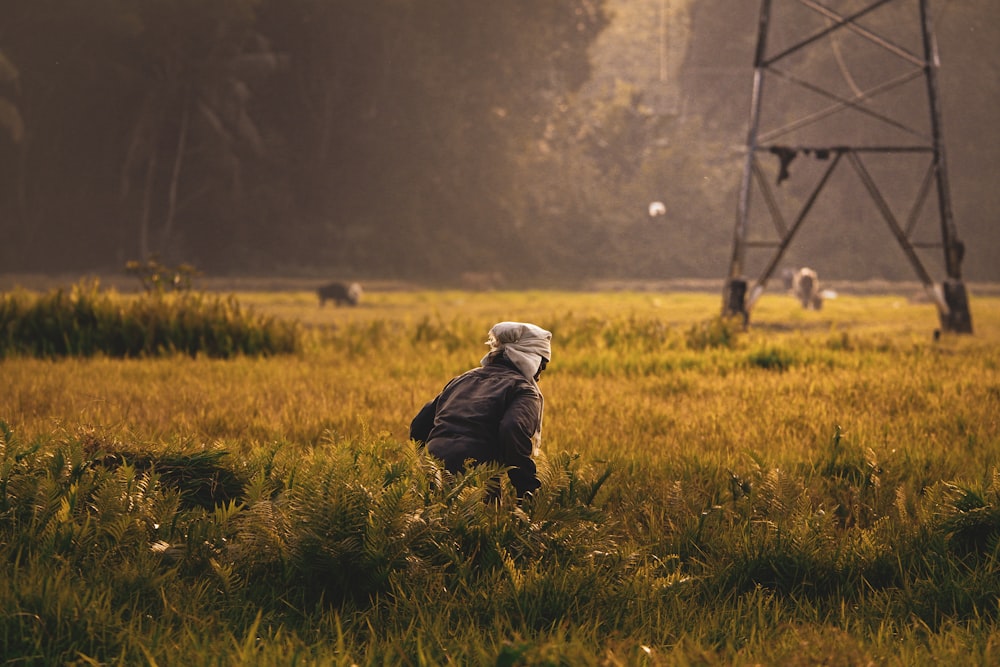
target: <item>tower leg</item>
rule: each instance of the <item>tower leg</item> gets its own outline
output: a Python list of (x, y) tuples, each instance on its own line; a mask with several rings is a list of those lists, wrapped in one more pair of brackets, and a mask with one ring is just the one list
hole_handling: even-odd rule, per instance
[(961, 280), (947, 279), (941, 284), (945, 301), (948, 307), (948, 313), (940, 312), (940, 321), (942, 330), (955, 333), (972, 333), (972, 324), (967, 295), (964, 284)]
[(723, 315), (728, 316), (733, 316), (740, 315), (743, 319), (745, 324), (748, 319), (748, 312), (746, 308), (746, 299), (747, 283), (745, 279), (739, 278), (729, 278), (726, 283), (723, 296)]

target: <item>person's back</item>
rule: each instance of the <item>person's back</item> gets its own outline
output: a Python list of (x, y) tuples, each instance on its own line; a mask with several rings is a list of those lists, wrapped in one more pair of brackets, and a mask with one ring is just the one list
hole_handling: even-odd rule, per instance
[(540, 487), (532, 457), (535, 442), (540, 436), (543, 402), (536, 380), (549, 361), (551, 333), (533, 325), (518, 323), (500, 323), (490, 331), (491, 352), (481, 361), (482, 365), (451, 380), (437, 397), (425, 405), (411, 423), (410, 438), (425, 444), (429, 453), (442, 460), (450, 472), (464, 471), (467, 460), (476, 464), (493, 462), (510, 467), (508, 475), (519, 497)]

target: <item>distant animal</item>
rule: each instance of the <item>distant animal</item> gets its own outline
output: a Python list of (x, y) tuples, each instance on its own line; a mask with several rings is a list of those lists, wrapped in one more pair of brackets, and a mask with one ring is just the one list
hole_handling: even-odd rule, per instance
[(804, 267), (798, 270), (793, 277), (792, 286), (793, 295), (801, 302), (803, 308), (807, 309), (818, 310), (822, 308), (823, 300), (823, 296), (820, 290), (818, 275), (812, 268)]
[(357, 305), (362, 295), (363, 291), (361, 285), (356, 282), (347, 284), (340, 282), (332, 282), (318, 288), (317, 292), (320, 307), (325, 305), (326, 301), (330, 300), (334, 302), (336, 306), (343, 304), (353, 306)]

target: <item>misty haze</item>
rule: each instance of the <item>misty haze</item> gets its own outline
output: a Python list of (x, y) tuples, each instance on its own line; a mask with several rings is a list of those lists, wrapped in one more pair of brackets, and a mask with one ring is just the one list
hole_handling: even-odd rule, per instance
[[(261, 275), (365, 280), (384, 279), (460, 285), (464, 274), (499, 276), (504, 287), (539, 285), (579, 286), (602, 280), (725, 279), (729, 263), (747, 132), (759, 2), (724, 0), (569, 0), (505, 3), (410, 3), (291, 0), (213, 4), (166, 2), (139, 5), (3, 0), (0, 33), (0, 265), (3, 273), (120, 273), (127, 261), (156, 257), (169, 264), (187, 263), (210, 275)], [(964, 278), (971, 283), (1000, 281), (999, 190), (993, 185), (1000, 148), (995, 114), (1000, 98), (1000, 5), (991, 0), (929, 3), (941, 54), (940, 99), (955, 226), (965, 245)], [(813, 266), (825, 280), (916, 280), (916, 276), (877, 208), (847, 172), (835, 174), (782, 260), (782, 267)], [(767, 81), (762, 137), (830, 104), (794, 82), (812, 77), (845, 98), (861, 96), (907, 74), (896, 59), (849, 30), (826, 35), (794, 62), (786, 80)], [(926, 91), (919, 79), (866, 100), (872, 114), (842, 113), (782, 135), (781, 141), (800, 146), (906, 142), (909, 132), (873, 120), (873, 115), (898, 118), (912, 135), (927, 132)], [(760, 158), (788, 219), (801, 206), (823, 164), (804, 153), (785, 165), (778, 156)], [(897, 218), (907, 218), (924, 170), (874, 157), (869, 164)], [(774, 53), (830, 23), (802, 3), (776, 2), (770, 52)], [(892, 40), (908, 50), (920, 27), (913, 3), (889, 3), (859, 21), (874, 32), (903, 31)], [(917, 244), (941, 243), (934, 202), (929, 198), (912, 224)], [(943, 275), (941, 251), (928, 247), (921, 255), (936, 281)], [(867, 3), (844, 0), (824, 4), (847, 15)], [(755, 278), (762, 260), (748, 257), (747, 277)], [(765, 216), (766, 203), (757, 200), (750, 213)], [(771, 224), (755, 216), (753, 234)]]

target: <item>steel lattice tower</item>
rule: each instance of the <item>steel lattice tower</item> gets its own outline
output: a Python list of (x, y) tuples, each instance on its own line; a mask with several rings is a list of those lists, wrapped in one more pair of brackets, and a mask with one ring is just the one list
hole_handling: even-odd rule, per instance
[[(928, 0), (761, 0), (744, 168), (739, 193), (731, 263), (723, 294), (723, 314), (748, 316), (802, 224), (815, 214), (816, 203), (836, 172), (842, 187), (853, 187), (865, 195), (891, 231), (938, 310), (942, 330), (971, 334), (971, 317), (961, 271), (964, 246), (959, 240), (952, 216), (937, 78), (939, 61)], [(920, 253), (941, 250), (946, 278), (936, 286)], [(751, 289), (745, 274), (749, 250), (771, 251)], [(792, 161), (802, 156), (796, 167), (804, 167), (815, 183), (805, 188), (780, 187), (791, 176)], [(772, 221), (774, 230), (760, 229), (750, 210), (758, 200)], [(891, 200), (903, 190), (909, 211), (898, 216)], [(767, 166), (777, 173), (777, 186), (771, 187)], [(929, 229), (935, 239), (919, 240)], [(837, 170), (846, 165), (850, 180)], [(849, 225), (838, 221), (849, 234)]]

